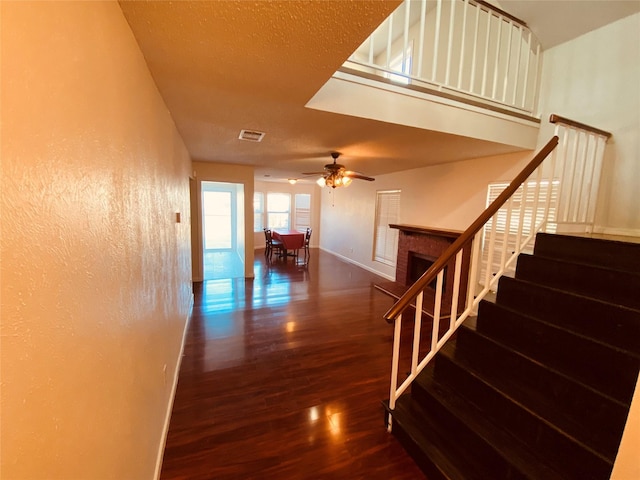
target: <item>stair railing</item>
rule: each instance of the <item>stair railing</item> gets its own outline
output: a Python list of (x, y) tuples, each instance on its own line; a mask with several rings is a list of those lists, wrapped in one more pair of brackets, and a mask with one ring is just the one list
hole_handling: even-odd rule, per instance
[[(554, 136), (533, 158), (496, 199), (445, 251), (433, 264), (383, 316), (387, 321), (394, 324), (394, 337), (389, 408), (393, 411), (397, 399), (408, 387), (465, 320), (476, 311), (477, 305), (496, 285), (499, 278), (515, 261), (522, 249), (534, 239), (537, 232), (545, 229), (549, 212), (552, 207), (552, 188), (542, 188), (556, 170), (556, 159), (555, 150), (560, 138)], [(470, 280), (462, 278), (462, 261), (464, 249), (472, 245), (471, 264), (469, 279), (477, 279), (481, 244), (485, 243), (489, 264), (496, 253), (496, 239), (500, 238), (505, 246), (511, 229), (505, 227), (502, 232), (498, 231), (498, 211), (508, 203), (506, 225), (512, 225), (511, 217), (518, 214), (517, 243), (510, 256), (504, 247), (498, 255), (500, 259), (498, 271), (493, 274), (491, 268), (486, 268), (487, 276), (483, 289), (477, 295), (475, 285), (468, 286), (466, 299), (459, 298), (461, 282)], [(398, 373), (400, 366), (400, 349), (402, 334), (402, 318), (405, 310), (415, 308), (410, 367), (408, 377), (398, 387)], [(421, 337), (424, 293), (436, 279), (432, 329), (430, 341), (426, 342)], [(445, 302), (451, 306), (448, 327), (441, 332), (441, 309), (443, 302), (443, 288), (445, 267), (455, 258), (453, 285)], [(525, 198), (532, 195), (534, 203), (521, 201), (517, 206), (514, 197), (519, 190)], [(524, 235), (524, 218), (533, 218), (534, 227)], [(489, 235), (485, 235), (485, 226), (490, 223)], [(424, 357), (420, 358), (421, 350), (426, 350)], [(553, 152), (549, 162), (543, 162)], [(387, 428), (391, 430), (391, 417)], [(458, 310), (463, 308), (462, 312), (458, 315)], [(534, 192), (528, 192), (532, 187)], [(537, 214), (542, 209), (542, 215)]]
[(343, 67), (385, 78), (400, 85), (413, 85), (482, 102), (527, 115), (532, 115), (537, 101), (538, 83), (541, 56), (540, 44), (524, 22), (482, 0), (405, 0), (349, 58)]
[(600, 178), (604, 156), (604, 151), (607, 140), (611, 137), (611, 133), (556, 115), (552, 113), (549, 121), (555, 124), (555, 135), (560, 138), (559, 154), (562, 160), (555, 175), (563, 181), (559, 184), (558, 199), (558, 209), (556, 216), (557, 232), (562, 233), (592, 233), (595, 224), (596, 206), (600, 183)]

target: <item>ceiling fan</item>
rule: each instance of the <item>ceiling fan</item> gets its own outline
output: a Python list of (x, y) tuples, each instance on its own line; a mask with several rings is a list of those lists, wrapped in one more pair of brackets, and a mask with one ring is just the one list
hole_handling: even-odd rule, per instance
[(348, 171), (344, 165), (338, 164), (336, 162), (340, 155), (340, 152), (332, 152), (333, 163), (325, 164), (323, 172), (311, 172), (303, 173), (303, 175), (322, 175), (317, 182), (321, 187), (328, 186), (333, 188), (340, 187), (345, 187), (351, 184), (352, 179), (359, 179), (369, 181), (373, 181), (376, 179), (361, 174), (357, 172)]

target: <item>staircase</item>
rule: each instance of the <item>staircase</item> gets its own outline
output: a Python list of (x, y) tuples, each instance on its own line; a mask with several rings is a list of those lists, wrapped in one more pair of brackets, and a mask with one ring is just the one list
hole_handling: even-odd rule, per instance
[(410, 391), (398, 398), (394, 411), (386, 410), (392, 418), (393, 432), (430, 479), (608, 479), (611, 473), (640, 368), (640, 244), (559, 235), (537, 234), (533, 255), (519, 255), (515, 278), (501, 277), (495, 303), (484, 300), (480, 303), (477, 317), (468, 319), (415, 380)]

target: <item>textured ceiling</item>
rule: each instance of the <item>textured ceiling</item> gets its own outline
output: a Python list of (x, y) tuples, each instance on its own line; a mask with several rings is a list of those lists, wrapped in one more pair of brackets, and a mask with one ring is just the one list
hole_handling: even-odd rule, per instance
[[(269, 174), (274, 180), (301, 176), (300, 172), (321, 170), (330, 160), (329, 152), (336, 150), (343, 154), (340, 160), (350, 168), (371, 176), (431, 164), (513, 151), (512, 147), (457, 136), (309, 109), (304, 106), (351, 54), (400, 2), (387, 0), (181, 1), (120, 1), (121, 7), (146, 59), (151, 72), (193, 159), (255, 166), (257, 179)], [(237, 140), (241, 128), (266, 132), (263, 142), (254, 143)], [(503, 2), (506, 10), (515, 1)]]

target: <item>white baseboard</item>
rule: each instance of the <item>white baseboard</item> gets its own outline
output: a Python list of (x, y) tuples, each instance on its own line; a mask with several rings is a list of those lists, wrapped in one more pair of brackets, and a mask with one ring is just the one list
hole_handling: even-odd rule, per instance
[(192, 317), (194, 302), (194, 297), (192, 293), (190, 301), (189, 313), (185, 321), (185, 323), (182, 336), (180, 349), (173, 377), (173, 381), (166, 411), (161, 440), (157, 457), (154, 478), (158, 480), (160, 479), (161, 470), (166, 443), (173, 407), (178, 381), (185, 344), (187, 331)]
[(333, 255), (347, 262), (357, 266), (377, 275), (382, 277), (388, 280), (393, 281), (395, 280), (395, 277), (384, 273), (374, 269), (366, 265), (360, 263), (354, 260), (344, 256), (335, 252), (322, 247), (320, 247), (320, 250)]

